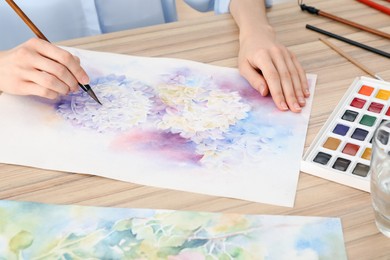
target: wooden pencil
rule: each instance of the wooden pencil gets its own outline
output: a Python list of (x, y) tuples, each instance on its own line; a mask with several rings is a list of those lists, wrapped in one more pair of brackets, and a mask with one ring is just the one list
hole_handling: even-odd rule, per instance
[(378, 75), (370, 69), (364, 65), (359, 62), (355, 59), (346, 53), (341, 49), (333, 44), (331, 42), (324, 38), (320, 37), (319, 40), (326, 44), (328, 46), (342, 56), (361, 69), (371, 76), (378, 79), (383, 81), (383, 79)]

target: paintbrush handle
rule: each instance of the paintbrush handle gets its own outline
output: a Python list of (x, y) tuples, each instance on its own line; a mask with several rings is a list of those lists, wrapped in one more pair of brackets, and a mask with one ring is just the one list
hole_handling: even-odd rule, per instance
[(375, 72), (370, 69), (364, 65), (357, 61), (357, 60), (350, 56), (339, 48), (326, 39), (320, 37), (319, 40), (320, 40), (327, 45), (332, 49), (355, 65), (356, 66), (364, 71), (371, 76), (375, 78), (379, 78), (378, 77)]
[(310, 13), (310, 14), (322, 16), (341, 23), (360, 29), (371, 33), (385, 38), (390, 39), (390, 34), (389, 34), (385, 32), (374, 29), (355, 22), (342, 18), (326, 12), (320, 10), (312, 6), (308, 6), (304, 4), (301, 4), (300, 7), (302, 11), (306, 11)]
[(340, 22), (359, 29), (366, 31), (371, 33), (385, 38), (390, 39), (390, 34), (368, 27), (363, 25), (334, 15), (323, 11), (318, 11), (318, 15), (320, 15), (336, 21)]
[(328, 36), (339, 40), (361, 48), (380, 55), (385, 57), (390, 58), (390, 53), (380, 50), (364, 44), (357, 42), (339, 35), (329, 32), (311, 25), (307, 24), (306, 27), (306, 28), (317, 32)]
[(49, 41), (44, 35), (35, 25), (28, 17), (13, 1), (9, 0), (5, 0), (11, 7), (20, 17), (25, 23), (34, 33), (39, 38), (43, 40)]

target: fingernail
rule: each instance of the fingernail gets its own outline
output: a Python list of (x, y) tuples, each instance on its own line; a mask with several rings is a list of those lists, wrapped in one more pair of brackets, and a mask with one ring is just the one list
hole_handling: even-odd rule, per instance
[(293, 105), (296, 110), (301, 110), (302, 109), (300, 105), (298, 103), (294, 103)]
[(89, 82), (89, 77), (85, 75), (85, 76), (82, 77), (82, 82), (80, 83), (84, 84), (88, 84)]
[(263, 97), (265, 94), (265, 88), (264, 84), (260, 84), (260, 93)]
[(288, 106), (287, 105), (283, 100), (280, 104), (281, 108), (284, 110), (288, 110)]
[(310, 95), (309, 89), (307, 88), (306, 87), (304, 91), (306, 95)]
[(299, 103), (301, 104), (305, 104), (306, 102), (304, 98), (303, 97), (299, 97), (298, 100)]

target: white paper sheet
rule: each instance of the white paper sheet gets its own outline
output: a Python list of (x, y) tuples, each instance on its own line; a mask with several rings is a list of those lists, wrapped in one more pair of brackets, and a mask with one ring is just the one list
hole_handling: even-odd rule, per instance
[(68, 49), (80, 57), (92, 81), (91, 85), (104, 106), (100, 106), (83, 91), (63, 97), (59, 100), (49, 101), (34, 97), (25, 97), (2, 94), (0, 98), (0, 162), (77, 173), (91, 174), (145, 185), (241, 199), (284, 206), (293, 206), (314, 88), (316, 75), (308, 75), (312, 95), (301, 113), (282, 112), (277, 109), (270, 97), (262, 97), (241, 77), (236, 69), (215, 66), (178, 59), (138, 57), (73, 49)]

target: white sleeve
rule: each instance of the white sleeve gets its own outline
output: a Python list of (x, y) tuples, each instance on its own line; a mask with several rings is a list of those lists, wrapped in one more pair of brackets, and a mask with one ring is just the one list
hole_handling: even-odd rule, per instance
[(214, 10), (217, 14), (223, 13), (227, 13), (229, 12), (229, 8), (230, 0), (184, 0), (186, 3), (194, 9), (200, 12), (206, 12)]
[[(187, 4), (196, 10), (202, 12), (206, 12), (214, 10), (216, 14), (229, 13), (229, 9), (230, 1), (232, 0), (184, 0)], [(272, 0), (265, 0), (265, 4), (267, 8), (271, 7), (272, 5)]]
[(230, 0), (215, 0), (214, 7), (214, 9), (215, 13), (219, 14), (223, 13), (227, 13), (229, 12), (229, 8)]
[[(94, 5), (93, 0), (75, 0), (71, 1), (65, 0), (52, 0), (50, 1), (18, 1), (18, 5), (42, 32), (50, 40), (54, 42), (101, 33), (99, 23)], [(0, 50), (10, 49), (22, 43), (32, 37), (36, 37), (13, 10), (7, 5), (0, 2)]]

